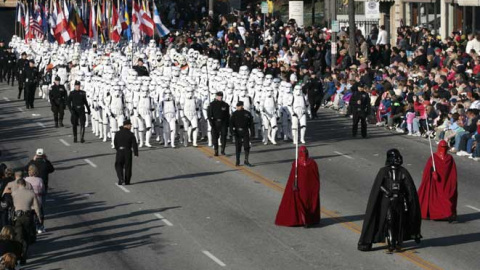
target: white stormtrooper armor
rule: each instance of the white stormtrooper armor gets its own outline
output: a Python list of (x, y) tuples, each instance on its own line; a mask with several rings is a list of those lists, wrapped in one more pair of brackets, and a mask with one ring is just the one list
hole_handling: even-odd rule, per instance
[(110, 126), (112, 142), (112, 148), (114, 148), (114, 141), (116, 133), (119, 131), (119, 127), (122, 126), (125, 119), (124, 114), (124, 95), (121, 89), (120, 85), (113, 86), (113, 91), (110, 96)]
[(171, 148), (175, 148), (176, 123), (177, 107), (171, 91), (168, 89), (164, 91), (164, 98), (159, 107), (159, 115), (162, 120), (163, 124), (163, 128), (164, 144), (166, 148), (170, 140)]
[(276, 101), (274, 97), (273, 90), (270, 86), (265, 88), (264, 98), (261, 106), (261, 110), (263, 127), (263, 134), (264, 136), (263, 141), (265, 145), (268, 144), (268, 141), (275, 145), (277, 141), (275, 141), (277, 129), (278, 129), (277, 124), (277, 106)]
[(285, 142), (289, 139), (293, 139), (292, 134), (292, 126), (291, 121), (292, 117), (290, 108), (293, 103), (293, 96), (291, 87), (291, 84), (286, 82), (282, 82), (279, 93), (280, 100), (279, 101), (281, 114), (282, 128), (284, 140)]
[(308, 107), (308, 101), (303, 93), (300, 85), (296, 85), (294, 91), (292, 105), (289, 107), (290, 113), (292, 116), (292, 126), (293, 140), (294, 144), (298, 144), (298, 130), (300, 127), (300, 142), (305, 145), (305, 138), (307, 119), (307, 114), (311, 113)]
[(153, 101), (150, 95), (148, 85), (142, 85), (141, 88), (140, 96), (137, 109), (138, 113), (137, 118), (138, 123), (139, 141), (140, 139), (139, 147), (143, 147), (144, 143), (144, 134), (145, 136), (145, 146), (152, 147), (150, 144), (150, 140), (152, 133), (152, 118), (153, 114), (152, 113), (154, 110)]
[(180, 104), (180, 116), (184, 124), (184, 128), (186, 135), (184, 142), (185, 146), (187, 146), (188, 142), (192, 142), (193, 147), (197, 147), (198, 127), (198, 120), (200, 117), (200, 104), (198, 100), (194, 95), (193, 88), (189, 87), (183, 90), (185, 91), (185, 95)]

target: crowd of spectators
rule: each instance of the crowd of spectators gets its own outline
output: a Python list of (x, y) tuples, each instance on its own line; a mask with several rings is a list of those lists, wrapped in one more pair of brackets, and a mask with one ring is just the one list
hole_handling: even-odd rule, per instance
[(248, 66), (250, 70), (255, 69), (294, 84), (301, 84), (315, 112), (321, 105), (346, 113), (350, 98), (360, 85), (364, 86), (371, 97), (372, 113), (368, 122), (407, 135), (447, 141), (453, 153), (480, 161), (479, 133), (480, 125), (478, 118), (480, 107), (480, 36), (468, 35), (456, 31), (443, 38), (434, 34), (427, 28), (402, 26), (397, 29), (398, 38), (395, 44), (390, 44), (385, 26), (375, 27), (369, 33), (355, 32), (355, 55), (349, 55), (348, 29), (343, 27), (337, 35), (338, 54), (334, 60), (331, 53), (332, 31), (325, 27), (317, 26), (298, 27), (294, 20), (283, 22), (279, 16), (262, 16), (259, 5), (252, 5), (244, 12), (211, 17), (202, 11), (203, 20), (182, 20), (182, 26), (158, 42), (164, 49), (189, 47), (199, 50), (220, 61), (222, 66), (227, 66), (238, 72), (240, 66)]
[(0, 201), (0, 269), (15, 269), (16, 264), (25, 265), (28, 255), (28, 249), (36, 240), (37, 235), (46, 232), (43, 225), (44, 217), (44, 211), (43, 207), (47, 192), (48, 175), (54, 171), (54, 167), (48, 159), (42, 149), (37, 149), (33, 158), (24, 166), (17, 168), (9, 168), (4, 163), (0, 164), (0, 192), (1, 196)]

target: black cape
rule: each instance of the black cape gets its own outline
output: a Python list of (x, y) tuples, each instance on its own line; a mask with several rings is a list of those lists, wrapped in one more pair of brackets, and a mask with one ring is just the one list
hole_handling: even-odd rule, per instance
[[(358, 250), (368, 250), (373, 243), (381, 243), (385, 242), (385, 226), (386, 216), (390, 200), (384, 194), (381, 190), (382, 185), (386, 188), (390, 186), (388, 175), (390, 168), (387, 166), (380, 169), (378, 173), (371, 191), (364, 220), (362, 231), (358, 245)], [(405, 168), (398, 166), (398, 173), (404, 180), (402, 186), (402, 190), (404, 191), (408, 209), (407, 213), (403, 235), (404, 241), (421, 238), (421, 214), (418, 196), (415, 185), (411, 176)]]

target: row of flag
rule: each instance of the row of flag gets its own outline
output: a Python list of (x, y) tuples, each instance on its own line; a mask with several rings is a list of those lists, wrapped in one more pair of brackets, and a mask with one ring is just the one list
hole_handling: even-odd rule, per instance
[(84, 35), (95, 41), (104, 43), (109, 40), (119, 42), (123, 36), (127, 39), (138, 43), (146, 37), (152, 37), (156, 34), (162, 37), (169, 34), (169, 29), (163, 25), (155, 3), (147, 0), (130, 0), (132, 12), (129, 12), (127, 0), (99, 0), (95, 3), (91, 0), (68, 1), (64, 0), (32, 0), (28, 1), (18, 1), (16, 7), (17, 21), (23, 26), (26, 40), (37, 38), (41, 39), (48, 38), (55, 39), (60, 45), (70, 41), (80, 42)]

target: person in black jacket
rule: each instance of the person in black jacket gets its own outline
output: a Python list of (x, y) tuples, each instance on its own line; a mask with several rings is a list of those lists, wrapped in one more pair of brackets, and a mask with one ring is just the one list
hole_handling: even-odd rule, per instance
[(391, 248), (401, 249), (403, 241), (414, 240), (419, 244), (421, 237), (421, 216), (420, 205), (416, 187), (412, 178), (407, 169), (401, 166), (403, 163), (403, 159), (400, 153), (397, 149), (389, 149), (387, 153), (386, 165), (380, 169), (374, 182), (369, 198), (364, 220), (361, 235), (358, 244), (358, 250), (363, 251), (372, 251), (372, 243), (378, 243), (385, 242), (387, 229), (391, 229), (396, 236), (397, 240)]
[(0, 40), (0, 82), (3, 82), (5, 73), (6, 73), (7, 53), (6, 49), (4, 45), (4, 40)]
[(138, 77), (147, 76), (149, 76), (149, 73), (147, 69), (144, 65), (143, 59), (141, 58), (138, 59), (138, 64), (132, 68), (137, 72)]
[(10, 80), (12, 87), (14, 84), (15, 77), (15, 73), (16, 61), (17, 61), (16, 56), (14, 52), (12, 52), (12, 47), (8, 47), (7, 51), (6, 60), (6, 74), (4, 74), (5, 78), (6, 76), (7, 84), (10, 84)]
[(90, 107), (87, 101), (86, 96), (86, 92), (81, 90), (80, 89), (80, 82), (76, 81), (74, 85), (75, 89), (69, 96), (67, 101), (67, 105), (71, 114), (71, 119), (72, 127), (74, 138), (74, 143), (77, 143), (77, 126), (80, 125), (81, 143), (84, 143), (85, 125), (86, 118), (85, 111), (86, 107), (89, 115), (91, 114)]
[(210, 104), (207, 112), (208, 120), (211, 126), (212, 139), (213, 141), (215, 152), (215, 156), (218, 156), (218, 139), (220, 138), (222, 147), (221, 154), (225, 156), (226, 138), (229, 125), (229, 120), (230, 116), (229, 111), (230, 111), (229, 106), (226, 102), (222, 101), (223, 97), (223, 92), (216, 92), (216, 99), (212, 102)]
[[(28, 62), (27, 55), (24, 51), (21, 55), (21, 57), (17, 62), (17, 67), (16, 65), (17, 71), (18, 88), (19, 92), (18, 95), (18, 99), (22, 98), (21, 97), (22, 92), (24, 88), (25, 78), (25, 71), (28, 66)], [(26, 96), (24, 92), (24, 98), (26, 101)]]
[(65, 85), (60, 85), (60, 77), (56, 76), (55, 80), (50, 92), (49, 93), (49, 97), (51, 105), (51, 109), (53, 113), (55, 125), (56, 129), (60, 126), (63, 127), (64, 110), (65, 110), (67, 102), (67, 91), (64, 86)]
[(309, 71), (309, 75), (310, 75), (309, 81), (307, 85), (307, 95), (310, 106), (311, 111), (312, 119), (318, 118), (317, 114), (319, 107), (320, 109), (321, 102), (323, 98), (323, 85), (317, 77), (316, 78), (316, 74), (313, 69), (312, 67)]
[(26, 108), (29, 109), (33, 109), (34, 107), (35, 93), (38, 82), (38, 77), (39, 75), (37, 67), (35, 67), (35, 63), (33, 59), (29, 61), (29, 65), (25, 70), (25, 94)]
[(120, 129), (116, 134), (114, 141), (114, 146), (116, 150), (115, 169), (117, 174), (118, 180), (118, 185), (130, 185), (130, 182), (132, 174), (132, 149), (134, 155), (138, 157), (138, 147), (136, 139), (134, 134), (130, 131), (132, 126), (130, 120), (125, 120), (122, 127)]
[(47, 159), (47, 157), (44, 152), (44, 149), (40, 148), (36, 150), (36, 153), (32, 160), (30, 160), (28, 164), (23, 168), (27, 172), (30, 165), (35, 165), (38, 171), (38, 177), (42, 178), (46, 192), (48, 191), (49, 175), (55, 171), (54, 167), (51, 162)]
[(236, 105), (236, 111), (232, 115), (230, 121), (230, 133), (234, 134), (235, 138), (236, 152), (236, 166), (240, 166), (240, 158), (242, 145), (245, 151), (245, 156), (244, 165), (251, 167), (252, 166), (249, 162), (250, 144), (250, 137), (255, 135), (255, 131), (253, 118), (252, 114), (248, 111), (244, 110), (244, 105), (243, 101), (239, 101)]
[(364, 85), (359, 83), (358, 87), (358, 91), (354, 92), (351, 98), (349, 105), (350, 114), (354, 115), (353, 116), (353, 120), (352, 133), (353, 137), (356, 137), (358, 129), (358, 124), (361, 120), (361, 133), (363, 138), (367, 138), (367, 124), (366, 119), (369, 114), (371, 109), (370, 98), (368, 94), (364, 90)]

